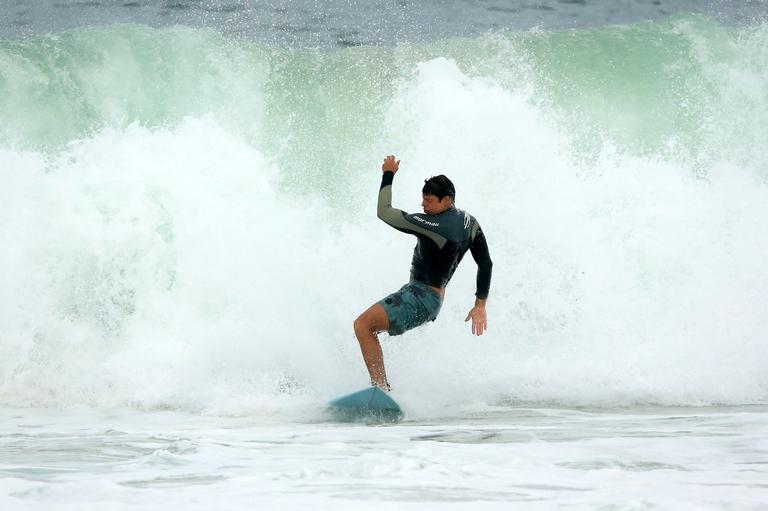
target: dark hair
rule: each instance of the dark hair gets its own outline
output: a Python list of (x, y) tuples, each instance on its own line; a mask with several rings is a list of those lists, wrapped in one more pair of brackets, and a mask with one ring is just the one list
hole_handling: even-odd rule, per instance
[(441, 201), (445, 196), (449, 196), (453, 202), (455, 199), (455, 188), (452, 182), (446, 176), (441, 174), (442, 175), (434, 176), (425, 181), (422, 191), (423, 194), (430, 194), (435, 196)]

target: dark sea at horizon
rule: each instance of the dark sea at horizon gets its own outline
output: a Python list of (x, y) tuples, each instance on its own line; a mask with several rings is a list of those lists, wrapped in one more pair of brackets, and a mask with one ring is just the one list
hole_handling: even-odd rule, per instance
[(528, 1), (493, 0), (356, 1), (352, 0), (107, 0), (1, 0), (0, 5), (0, 38), (52, 33), (78, 28), (115, 24), (143, 24), (157, 28), (178, 25), (213, 28), (225, 35), (246, 38), (275, 46), (323, 48), (327, 49), (366, 45), (390, 45), (406, 42), (425, 42), (454, 37), (472, 37), (502, 30), (562, 30), (660, 20), (679, 14), (702, 14), (727, 24), (739, 25), (760, 22), (768, 13), (768, 2), (764, 0), (532, 0)]

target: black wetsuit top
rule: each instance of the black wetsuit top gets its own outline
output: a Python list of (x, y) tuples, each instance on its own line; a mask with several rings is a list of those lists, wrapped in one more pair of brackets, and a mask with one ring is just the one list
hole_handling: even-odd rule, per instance
[(476, 219), (467, 213), (452, 206), (439, 215), (409, 214), (392, 207), (392, 185), (394, 173), (389, 171), (383, 173), (381, 186), (379, 191), (377, 213), (379, 218), (396, 229), (417, 236), (417, 242), (414, 252), (411, 269), (411, 279), (434, 287), (443, 288), (447, 285), (467, 250), (471, 253), (478, 266), (476, 296), (481, 299), (486, 299), (489, 292), (492, 269), (492, 263), (485, 237)]

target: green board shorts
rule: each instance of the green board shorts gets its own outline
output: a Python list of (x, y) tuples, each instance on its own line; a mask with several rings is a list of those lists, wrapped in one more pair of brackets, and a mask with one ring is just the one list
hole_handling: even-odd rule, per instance
[(440, 310), (442, 303), (441, 297), (430, 287), (420, 282), (411, 281), (398, 290), (378, 302), (385, 310), (389, 320), (389, 327), (388, 332), (390, 336), (400, 335), (429, 321), (434, 321)]

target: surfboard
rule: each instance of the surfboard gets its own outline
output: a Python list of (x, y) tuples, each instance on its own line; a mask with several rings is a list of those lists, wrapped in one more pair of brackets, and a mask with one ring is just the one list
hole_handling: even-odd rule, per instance
[(390, 421), (394, 422), (402, 418), (403, 412), (397, 403), (384, 391), (378, 387), (374, 386), (334, 399), (328, 403), (331, 413), (337, 420), (348, 421), (354, 421), (358, 420), (365, 421), (369, 420)]

